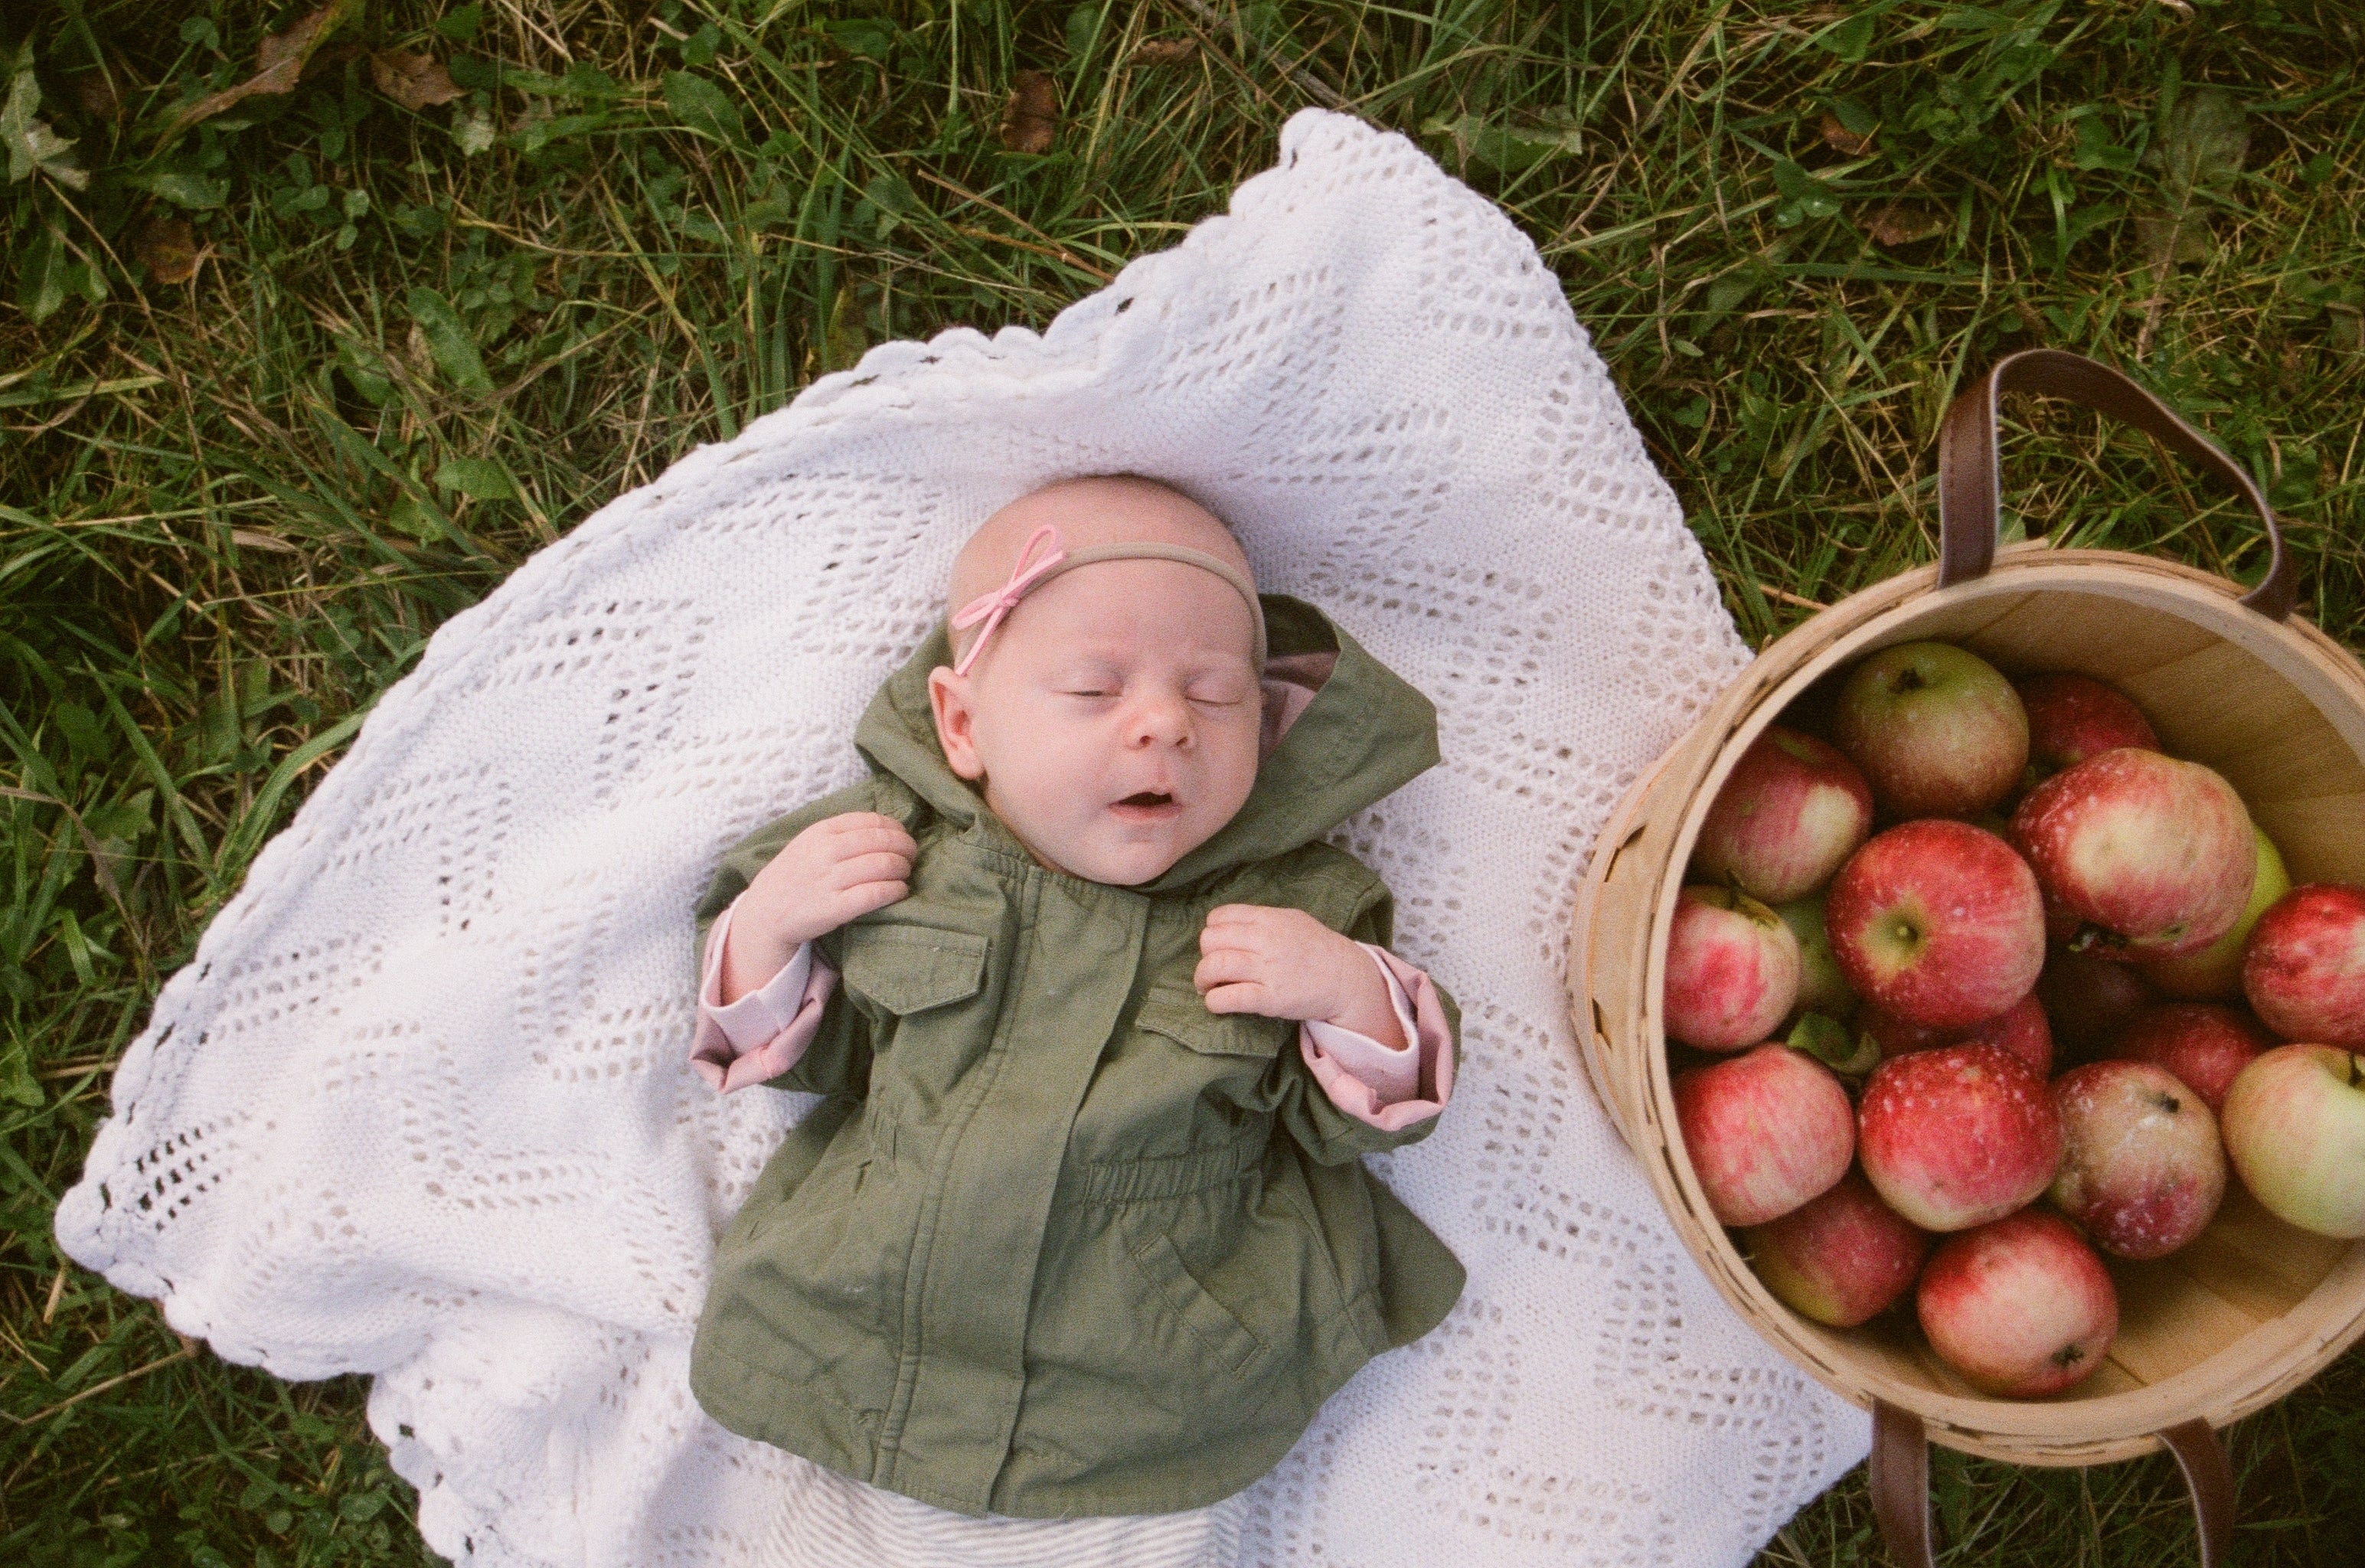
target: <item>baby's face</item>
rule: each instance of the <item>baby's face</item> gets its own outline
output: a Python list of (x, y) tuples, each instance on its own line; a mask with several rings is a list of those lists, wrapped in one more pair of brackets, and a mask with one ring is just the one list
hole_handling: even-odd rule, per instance
[(1215, 574), (1177, 561), (1127, 559), (1095, 563), (1066, 572), (1028, 594), (1011, 612), (966, 677), (939, 667), (931, 678), (940, 736), (956, 774), (984, 782), (985, 802), (1037, 858), (1080, 878), (1120, 886), (1150, 881), (1215, 834), (1237, 813), (1252, 788), (1258, 767), (1262, 699), (1252, 660), (1254, 625), (1239, 593)]

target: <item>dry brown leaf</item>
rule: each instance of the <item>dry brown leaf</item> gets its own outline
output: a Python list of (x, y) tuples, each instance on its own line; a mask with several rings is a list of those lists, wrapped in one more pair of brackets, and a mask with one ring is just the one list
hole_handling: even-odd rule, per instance
[(256, 73), (244, 82), (199, 100), (182, 111), (168, 127), (162, 140), (168, 141), (190, 127), (230, 108), (247, 97), (260, 94), (286, 94), (294, 89), (307, 63), (332, 31), (346, 20), (359, 0), (330, 0), (280, 34), (264, 37), (258, 47)]
[(1863, 223), (1864, 230), (1879, 245), (1894, 248), (1931, 239), (1945, 231), (1949, 221), (1945, 214), (1933, 207), (1912, 203), (1891, 203), (1876, 209)]
[(1848, 130), (1833, 113), (1826, 111), (1821, 118), (1820, 133), (1824, 142), (1845, 156), (1861, 156), (1872, 148), (1875, 139), (1872, 133), (1858, 135)]
[(370, 71), (373, 84), (382, 93), (405, 108), (415, 111), (447, 103), (465, 95), (465, 90), (454, 82), (443, 62), (425, 53), (389, 49), (370, 55)]
[(1005, 148), (1019, 152), (1044, 153), (1053, 145), (1058, 108), (1055, 82), (1048, 73), (1036, 70), (1021, 70), (1016, 73), (1015, 84), (1006, 103), (999, 129), (1000, 140)]
[(177, 285), (188, 282), (196, 271), (199, 254), (192, 228), (185, 218), (160, 215), (149, 218), (138, 231), (135, 241), (135, 257), (145, 266), (151, 282), (165, 285)]
[(1131, 58), (1131, 62), (1138, 65), (1158, 67), (1186, 64), (1196, 57), (1197, 48), (1194, 40), (1184, 39), (1147, 39), (1137, 47)]

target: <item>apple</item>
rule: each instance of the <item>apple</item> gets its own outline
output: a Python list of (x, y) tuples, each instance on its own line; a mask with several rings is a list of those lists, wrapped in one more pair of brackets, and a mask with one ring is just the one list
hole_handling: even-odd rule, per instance
[(2106, 1053), (2121, 1030), (2157, 999), (2142, 970), (2099, 957), (2057, 949), (2049, 954), (2035, 991), (2049, 1021), (2056, 1045), (2071, 1058), (2090, 1058)]
[(2247, 1013), (2214, 1002), (2174, 1002), (2153, 1006), (2135, 1015), (2110, 1046), (2110, 1056), (2159, 1066), (2191, 1089), (2214, 1113), (2221, 1112), (2233, 1081), (2247, 1064), (2280, 1042)]
[(2200, 1095), (2163, 1068), (2142, 1061), (2113, 1059), (2076, 1067), (2053, 1083), (2051, 1092), (2063, 1130), (2065, 1158), (2047, 1195), (2105, 1252), (2138, 1260), (2165, 1257), (2198, 1236), (2214, 1215), (2224, 1193), (2226, 1169), (2215, 1119)]
[(1777, 912), (1798, 942), (1800, 954), (1800, 980), (1795, 1006), (1798, 1010), (1821, 1013), (1844, 1020), (1855, 1011), (1857, 1000), (1838, 966), (1827, 935), (1824, 895), (1819, 892), (1777, 906)]
[(1777, 726), (1769, 729), (1746, 750), (1723, 785), (1703, 823), (1692, 858), (1693, 876), (1701, 880), (1722, 880), (1767, 903), (1778, 904), (1803, 897), (1821, 887), (1869, 834), (1873, 806), (1869, 789), (1856, 767), (1830, 745), (1805, 734)]
[(2014, 811), (2011, 836), (2046, 891), (2083, 924), (2071, 946), (2123, 960), (2172, 958), (2204, 949), (2234, 925), (2248, 899), (2258, 860), (2253, 827), (2238, 794), (2224, 778), (2203, 766), (2133, 747), (2093, 756), (2036, 785)]
[(2158, 738), (2140, 709), (2117, 689), (2092, 677), (2066, 672), (2034, 675), (2012, 683), (2026, 713), (2030, 735), (2029, 769), (2038, 781), (2101, 752), (2125, 747), (2159, 751)]
[(2029, 993), (2045, 960), (2044, 915), (2038, 883), (2028, 866), (2002, 839), (1964, 823), (1931, 819), (1907, 823), (1876, 835), (1844, 865), (1826, 893), (1827, 930), (1841, 970), (1858, 996), (1909, 1022), (1929, 1027), (1967, 1027), (2000, 1014)]
[(1866, 1081), (1857, 1114), (1857, 1144), (1866, 1174), (1883, 1199), (1907, 1219), (1927, 1230), (1961, 1231), (2010, 1213), (2042, 1194), (2057, 1174), (2064, 1152), (2060, 1123), (2044, 1081), (2017, 1058), (1994, 1045), (1949, 1046), (1909, 1054), (1880, 1064)]
[(2044, 1009), (2033, 992), (2003, 1013), (1967, 1030), (1933, 1030), (1912, 1025), (1877, 1007), (1867, 1006), (1858, 1014), (1858, 1027), (1872, 1038), (1883, 1060), (1911, 1052), (1953, 1045), (1979, 1043), (2000, 1047), (2023, 1060), (2041, 1079), (2050, 1073), (2053, 1053), (2051, 1034)]
[(2233, 1166), (2253, 1195), (2270, 1211), (2291, 1224), (2317, 1234), (2344, 1238), (2365, 1237), (2365, 1062), (2349, 1051), (2318, 1044), (2290, 1044), (2264, 1053), (2241, 1071), (2227, 1094), (2220, 1124)]
[(2118, 1305), (2109, 1270), (2066, 1220), (2042, 1210), (2031, 1210), (2001, 1219), (1943, 1243), (1930, 1260), (1917, 1289), (1917, 1314), (1933, 1351), (1974, 1385), (1990, 1394), (2028, 1398), (2056, 1393), (2081, 1381), (2100, 1365), (2118, 1329)]
[(2253, 931), (2243, 965), (2243, 988), (2254, 1010), (2268, 1026), (2289, 1040), (2353, 1048), (2365, 1047), (2365, 889), (2337, 884), (2308, 884), (2295, 889), (2264, 912)]
[(1730, 1051), (1764, 1042), (1793, 1007), (1799, 984), (1799, 944), (1778, 914), (1758, 901), (1719, 886), (1684, 887), (1672, 923), (1665, 964), (1664, 1029), (1670, 1036), (1702, 1049)]
[(1832, 1188), (1848, 1171), (1854, 1143), (1853, 1119), (1846, 1092), (1833, 1075), (1811, 1058), (1787, 1047), (1767, 1044), (1739, 1057), (1677, 1073), (1671, 1085), (1685, 1150), (1717, 1219), (1729, 1226), (1755, 1226), (1778, 1218)]
[(2158, 990), (2169, 997), (2196, 1001), (2240, 998), (2243, 961), (2250, 934), (2265, 911), (2290, 891), (2292, 885), (2286, 866), (2276, 846), (2253, 823), (2258, 853), (2250, 896), (2234, 925), (2210, 946), (2190, 955), (2144, 963), (2141, 969)]
[(1851, 1171), (1835, 1186), (1785, 1216), (1740, 1233), (1738, 1240), (1758, 1275), (1776, 1297), (1810, 1319), (1834, 1327), (1852, 1327), (1869, 1320), (1900, 1299), (1911, 1286), (1931, 1245), (1931, 1238), (1884, 1204), (1860, 1173)]
[(1887, 648), (1861, 661), (1848, 676), (1838, 697), (1834, 726), (1840, 750), (1861, 769), (1881, 811), (1891, 819), (1974, 816), (1993, 807), (2022, 783), (2028, 755), (2029, 725), (2019, 698), (2000, 672), (1970, 651), (1942, 643), (1922, 642)]

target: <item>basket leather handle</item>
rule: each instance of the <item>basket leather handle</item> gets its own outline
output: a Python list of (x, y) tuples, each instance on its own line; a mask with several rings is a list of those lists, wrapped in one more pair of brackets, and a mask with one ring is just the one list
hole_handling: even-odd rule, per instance
[[(1899, 1568), (1935, 1568), (1928, 1481), (1928, 1441), (1922, 1418), (1885, 1401), (1876, 1400), (1869, 1479), (1876, 1520), (1892, 1562)], [(2188, 1485), (2198, 1524), (2201, 1568), (2221, 1568), (2230, 1562), (2235, 1508), (2235, 1480), (2224, 1448), (2204, 1419), (2193, 1419), (2157, 1434), (2175, 1458)]]
[(1938, 476), (1941, 531), (1940, 588), (1980, 577), (1990, 568), (2000, 536), (2000, 464), (1998, 447), (1998, 402), (2002, 392), (2018, 391), (2062, 398), (2085, 405), (2147, 433), (2228, 483), (2253, 507), (2264, 522), (2270, 544), (2270, 570), (2241, 603), (2278, 622), (2288, 617), (2296, 602), (2296, 571), (2274, 510), (2249, 475), (2230, 455), (2121, 372), (2082, 355), (2054, 348), (2017, 352), (1996, 362), (1978, 383), (1956, 397), (1945, 414), (1939, 431)]

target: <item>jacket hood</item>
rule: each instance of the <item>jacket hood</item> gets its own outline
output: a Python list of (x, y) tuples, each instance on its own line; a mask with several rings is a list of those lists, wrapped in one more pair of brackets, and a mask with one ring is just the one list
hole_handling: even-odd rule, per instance
[[(1287, 853), (1322, 836), (1354, 813), (1393, 791), (1439, 761), (1435, 709), (1426, 697), (1372, 656), (1315, 606), (1289, 596), (1263, 594), (1270, 657), (1320, 652), (1338, 655), (1331, 674), (1261, 766), (1252, 790), (1234, 819), (1158, 878), (1135, 889), (1149, 893), (1174, 891), (1215, 872)], [(947, 629), (942, 622), (882, 687), (858, 722), (854, 744), (872, 767), (899, 778), (942, 817), (967, 826), (987, 811), (981, 791), (951, 771), (936, 736), (927, 687), (930, 671), (951, 661)]]

